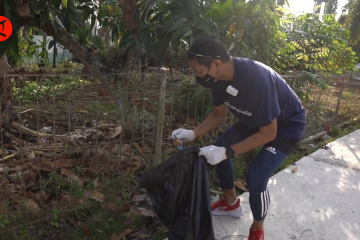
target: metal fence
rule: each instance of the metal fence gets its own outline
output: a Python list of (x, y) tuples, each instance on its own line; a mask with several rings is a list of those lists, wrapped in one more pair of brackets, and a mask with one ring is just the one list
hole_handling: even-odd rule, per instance
[[(1, 80), (10, 82), (11, 93), (2, 96), (0, 127), (1, 146), (0, 151), (0, 215), (15, 209), (25, 209), (25, 213), (34, 213), (39, 214), (54, 206), (66, 206), (71, 209), (74, 201), (85, 204), (89, 201), (98, 201), (107, 211), (111, 206), (106, 204), (124, 196), (124, 186), (118, 185), (109, 188), (99, 187), (99, 176), (113, 176), (106, 179), (109, 185), (129, 180), (122, 173), (133, 174), (144, 166), (150, 166), (173, 155), (177, 150), (170, 138), (171, 132), (180, 127), (192, 129), (202, 122), (212, 109), (211, 92), (196, 85), (193, 76), (179, 75), (170, 76), (165, 73), (134, 74), (130, 80), (124, 75), (118, 75), (114, 81), (129, 81), (125, 89), (137, 111), (137, 118), (127, 122), (128, 126), (121, 124), (120, 119), (131, 115), (131, 112), (121, 112), (118, 105), (114, 100), (112, 88), (93, 77), (84, 75), (9, 75)], [(307, 112), (307, 124), (305, 137), (360, 115), (360, 81), (350, 76), (323, 76), (294, 75), (283, 77), (299, 95)], [(236, 120), (230, 112), (228, 118), (214, 130), (190, 144), (201, 146), (210, 144)], [(39, 220), (27, 215), (17, 224), (25, 227), (30, 222)], [(136, 185), (127, 183), (127, 190), (132, 193)], [(51, 219), (47, 216), (43, 220), (51, 225)], [(138, 127), (130, 122), (139, 122)], [(86, 199), (80, 201), (80, 195)], [(5, 234), (5, 229), (0, 234)]]
[[(34, 131), (46, 131), (54, 137), (65, 134), (70, 134), (76, 130), (85, 129), (89, 126), (95, 126), (96, 123), (105, 121), (112, 124), (116, 124), (127, 130), (132, 129), (125, 134), (119, 134), (124, 142), (141, 141), (154, 157), (156, 149), (162, 148), (163, 153), (175, 150), (170, 138), (171, 132), (178, 127), (194, 128), (208, 115), (212, 108), (211, 92), (196, 85), (193, 76), (179, 75), (165, 77), (163, 73), (150, 73), (148, 74), (136, 74), (130, 81), (126, 88), (138, 112), (137, 119), (131, 120), (134, 122), (138, 121), (139, 125), (121, 126), (120, 121), (123, 112), (119, 112), (119, 108), (114, 101), (113, 91), (107, 85), (99, 82), (96, 78), (84, 75), (10, 75), (6, 77), (11, 80), (13, 93), (11, 97), (14, 101), (16, 111), (19, 115), (18, 123), (23, 125)], [(307, 113), (307, 125), (304, 138), (310, 135), (323, 130), (337, 122), (345, 121), (359, 114), (360, 80), (350, 76), (312, 76), (311, 85), (308, 79), (310, 75), (294, 75), (283, 77), (300, 96)], [(229, 117), (218, 128), (196, 143), (203, 141), (210, 143), (223, 131), (237, 120), (229, 112)], [(125, 81), (125, 75), (119, 75), (117, 81)], [(324, 89), (313, 83), (318, 82)]]

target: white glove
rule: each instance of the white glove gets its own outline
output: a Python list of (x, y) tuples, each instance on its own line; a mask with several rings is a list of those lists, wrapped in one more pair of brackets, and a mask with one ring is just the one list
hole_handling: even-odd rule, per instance
[(191, 141), (195, 139), (195, 134), (193, 130), (188, 130), (180, 128), (172, 132), (172, 139), (178, 138), (181, 142), (184, 142)]
[(212, 165), (215, 165), (224, 160), (227, 159), (226, 153), (226, 149), (223, 147), (219, 147), (212, 145), (211, 146), (207, 146), (202, 148), (200, 148), (199, 156), (204, 156), (207, 160), (208, 163)]

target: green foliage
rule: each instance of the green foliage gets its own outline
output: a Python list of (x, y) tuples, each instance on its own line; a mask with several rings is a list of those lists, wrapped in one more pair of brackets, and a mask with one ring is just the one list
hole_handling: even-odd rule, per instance
[(111, 69), (117, 70), (121, 70), (124, 66), (125, 64), (126, 54), (117, 46), (114, 45), (105, 50), (97, 49), (93, 52), (93, 54), (100, 62), (106, 66)]
[(57, 77), (59, 78), (44, 79), (41, 85), (41, 89), (39, 83), (32, 81), (26, 81), (24, 88), (18, 88), (13, 84), (13, 90), (16, 100), (25, 103), (31, 103), (36, 102), (37, 98), (40, 101), (62, 95), (68, 95), (73, 89), (78, 88), (86, 82), (86, 81), (79, 79), (75, 77)]
[[(238, 1), (226, 0), (226, 1), (214, 3), (211, 8), (207, 11), (211, 19), (218, 23), (219, 29), (218, 29), (221, 40), (227, 44), (231, 53), (235, 56), (247, 57), (265, 62), (271, 61), (276, 55), (279, 50), (277, 47), (280, 46), (280, 48), (285, 45), (284, 41), (278, 31), (277, 26), (280, 22), (280, 14), (274, 10), (276, 10), (276, 6), (275, 1), (250, 1), (246, 2), (242, 1)], [(279, 42), (279, 44), (274, 46), (273, 42)]]
[[(144, 11), (143, 14), (142, 20), (139, 25), (138, 35), (132, 39), (139, 54), (144, 53), (153, 57), (157, 60), (160, 66), (165, 56), (168, 52), (176, 53), (187, 48), (197, 36), (205, 34), (212, 35), (216, 35), (216, 29), (215, 29), (212, 21), (208, 18), (200, 1), (185, 0), (187, 1), (180, 1), (161, 2), (148, 12)], [(142, 11), (148, 6), (146, 5), (139, 10)]]
[(60, 10), (63, 17), (62, 18), (63, 21), (62, 22), (69, 33), (76, 33), (76, 29), (80, 27), (83, 27), (84, 25), (83, 20), (82, 22), (80, 11), (75, 8), (75, 0), (67, 0), (67, 7), (65, 7)]
[(8, 219), (8, 216), (6, 215), (0, 215), (0, 226), (1, 228), (5, 228), (7, 224), (8, 224), (10, 223)]
[(78, 43), (85, 47), (85, 48), (89, 48), (91, 36), (91, 26), (89, 24), (85, 24), (83, 25), (85, 26), (76, 28), (75, 32)]
[(356, 55), (349, 46), (349, 31), (342, 28), (340, 24), (335, 19), (333, 15), (325, 15), (321, 22), (318, 15), (309, 14), (305, 14), (297, 17), (291, 14), (287, 14), (282, 20), (283, 26), (283, 30), (287, 35), (287, 40), (292, 49), (288, 54), (293, 58), (289, 62), (288, 68), (292, 70), (303, 70), (322, 73), (320, 74), (342, 74), (347, 73), (353, 69), (357, 60)]
[(32, 52), (32, 48), (31, 48), (34, 44), (32, 41), (32, 30), (27, 28), (23, 28), (19, 30), (18, 35), (18, 40), (17, 38), (18, 44), (18, 53), (15, 52), (13, 48), (8, 48), (5, 52), (8, 58), (8, 63), (12, 66), (19, 66), (23, 63), (22, 58), (26, 57), (27, 56)]
[(360, 0), (349, 0), (348, 5), (349, 3), (349, 12), (348, 14), (346, 23), (348, 28), (349, 29), (351, 34), (351, 39), (350, 37), (351, 44), (355, 45), (360, 42)]
[[(129, 29), (124, 20), (124, 13), (117, 1), (110, 0), (97, 2), (86, 0), (77, 1), (73, 0), (62, 1), (58, 0), (30, 1), (31, 10), (40, 15), (41, 26), (47, 23), (51, 23), (55, 30), (60, 27), (54, 17), (59, 18), (69, 32), (74, 34), (78, 42), (90, 52), (94, 52), (105, 65), (120, 70), (125, 66), (127, 51), (132, 47), (136, 49), (138, 55), (145, 55), (155, 60), (152, 64), (162, 65), (176, 60), (166, 56), (177, 55), (182, 55), (196, 37), (204, 34), (217, 36), (228, 46), (228, 50), (232, 55), (246, 57), (261, 61), (282, 73), (290, 71), (302, 71), (343, 73), (349, 71), (355, 60), (354, 52), (349, 47), (348, 40), (354, 44), (358, 41), (358, 32), (359, 21), (353, 21), (349, 24), (350, 32), (343, 29), (335, 20), (333, 16), (325, 16), (323, 21), (319, 21), (317, 15), (308, 14), (297, 17), (290, 14), (283, 16), (285, 11), (281, 6), (289, 3), (285, 0), (234, 1), (230, 0), (216, 1), (163, 1), (135, 2), (136, 8), (134, 19), (137, 24), (136, 29)], [(16, 7), (13, 1), (8, 0), (4, 2), (4, 15), (9, 17), (14, 27), (14, 33), (10, 40), (0, 43), (0, 54), (3, 49), (11, 49), (10, 57), (18, 54), (18, 49), (27, 49), (15, 40), (19, 34), (20, 20), (16, 13)], [(96, 19), (98, 27), (109, 28), (115, 44), (111, 51), (107, 51), (103, 40), (97, 36), (92, 36), (92, 32)], [(348, 19), (357, 15), (360, 0), (350, 0), (351, 6)], [(337, 0), (331, 0), (326, 6), (332, 10), (337, 4)], [(31, 48), (25, 53), (31, 56), (37, 53), (35, 48)], [(47, 51), (43, 51), (36, 56), (46, 59)]]
[(102, 50), (106, 50), (106, 45), (104, 40), (99, 36), (93, 36), (93, 39), (92, 37), (91, 41), (94, 45), (96, 48), (97, 49)]

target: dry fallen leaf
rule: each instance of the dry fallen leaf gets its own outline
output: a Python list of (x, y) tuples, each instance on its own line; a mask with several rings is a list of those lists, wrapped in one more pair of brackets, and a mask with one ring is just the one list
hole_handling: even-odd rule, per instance
[(8, 186), (10, 182), (9, 181), (6, 177), (0, 176), (0, 192), (2, 192), (6, 189), (7, 189)]
[(30, 191), (27, 192), (23, 193), (25, 194), (20, 194), (23, 195), (31, 199), (35, 199), (36, 201), (36, 194)]
[(100, 130), (98, 127), (98, 133), (106, 138), (112, 139), (116, 137), (122, 132), (122, 127), (120, 126), (118, 126), (114, 128), (109, 128), (109, 130), (108, 131), (104, 130), (106, 131)]
[(59, 159), (52, 162), (52, 163), (55, 167), (60, 168), (64, 168), (73, 166), (72, 165), (72, 160), (70, 159)]
[(92, 167), (96, 167), (99, 165), (108, 166), (110, 161), (109, 153), (106, 151), (98, 147), (93, 147), (95, 148), (85, 151), (85, 152), (83, 156), (83, 160), (84, 166)]
[(80, 176), (79, 176), (73, 172), (67, 169), (62, 168), (61, 170), (61, 174), (66, 175), (71, 184), (74, 184), (72, 183), (77, 182), (79, 185), (81, 189), (83, 187), (84, 181), (82, 180)]
[(125, 229), (118, 235), (114, 233), (112, 235), (110, 239), (111, 240), (126, 240), (126, 237), (125, 236), (133, 232), (135, 230), (129, 229)]
[(62, 203), (71, 204), (72, 200), (71, 195), (65, 195), (63, 194), (59, 196), (59, 201)]
[(35, 170), (43, 171), (47, 172), (51, 172), (56, 171), (56, 168), (53, 164), (49, 163), (34, 163), (36, 164), (32, 164), (31, 167)]
[(132, 233), (132, 237), (136, 237), (138, 239), (146, 239), (150, 238), (153, 233), (153, 229), (143, 229), (136, 231), (133, 235)]
[(102, 193), (96, 191), (96, 192), (85, 191), (84, 194), (85, 197), (89, 197), (95, 200), (103, 202), (101, 201), (104, 201), (105, 197)]
[(35, 195), (35, 199), (39, 202), (40, 202), (44, 201), (47, 195), (45, 191), (42, 190), (38, 191)]
[(49, 164), (53, 161), (50, 159), (46, 158), (42, 158), (40, 162), (42, 163), (46, 163)]
[(19, 205), (23, 207), (28, 211), (32, 213), (38, 213), (42, 210), (41, 209), (38, 205), (36, 201), (33, 199), (26, 199), (20, 198), (20, 200), (18, 200)]
[(82, 222), (77, 222), (77, 226), (81, 228), (86, 236), (90, 236), (90, 232), (86, 224)]
[(11, 189), (11, 185), (12, 186), (7, 178), (0, 176), (0, 214), (3, 213), (5, 213), (8, 209), (8, 202), (11, 196), (13, 195), (14, 189)]
[(8, 165), (6, 164), (0, 164), (0, 173), (7, 171), (10, 169)]
[(147, 209), (141, 208), (136, 208), (135, 211), (139, 214), (146, 217), (154, 217), (157, 215), (152, 211)]
[(35, 153), (32, 151), (27, 153), (23, 156), (23, 160), (26, 161), (30, 161), (34, 159), (35, 157)]
[(81, 109), (77, 112), (82, 113), (88, 114), (89, 112), (85, 109)]
[(297, 166), (290, 172), (294, 173), (298, 170), (298, 166)]
[(144, 149), (139, 146), (138, 143), (134, 142), (130, 143), (135, 146), (137, 150), (141, 155), (142, 157), (146, 158), (146, 155)]
[(240, 189), (244, 191), (248, 192), (248, 190), (245, 184), (244, 180), (239, 180), (238, 178), (235, 182), (235, 186)]
[(220, 191), (210, 189), (210, 192), (214, 194), (223, 195), (224, 195), (224, 193)]
[(158, 230), (159, 232), (164, 233), (166, 233), (170, 230), (164, 225), (158, 228)]
[(105, 203), (104, 206), (104, 208), (112, 211), (116, 213), (118, 213), (120, 210), (119, 206), (117, 204), (109, 202), (110, 203)]
[[(23, 171), (25, 167), (25, 166), (20, 165), (16, 165), (16, 166), (11, 168), (10, 171), (16, 171), (14, 172)], [(1, 169), (1, 165), (0, 168)], [(1, 173), (1, 170), (0, 171)]]
[(120, 153), (120, 149), (121, 147), (121, 152), (124, 153), (130, 150), (130, 145), (125, 143), (120, 146), (118, 145), (114, 145), (116, 146), (111, 148), (111, 152), (114, 154), (116, 154)]
[(25, 170), (27, 171), (23, 172), (22, 177), (23, 183), (25, 187), (25, 189), (30, 189), (35, 186), (35, 182), (36, 180), (37, 174), (31, 170)]
[(96, 177), (96, 178), (93, 183), (95, 188), (97, 188), (99, 185), (99, 177)]
[(135, 172), (143, 166), (143, 162), (140, 159), (140, 158), (134, 155), (131, 155), (126, 161), (119, 163), (121, 164), (120, 167), (123, 171), (124, 170), (128, 173), (133, 173)]

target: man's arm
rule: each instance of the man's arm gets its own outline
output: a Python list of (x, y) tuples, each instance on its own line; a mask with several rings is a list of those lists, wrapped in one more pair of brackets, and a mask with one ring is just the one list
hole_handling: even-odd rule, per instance
[(218, 125), (226, 118), (227, 112), (227, 106), (224, 104), (223, 104), (219, 106), (215, 106), (213, 110), (201, 124), (194, 129), (195, 137), (198, 137), (203, 135), (215, 128)]
[(234, 150), (235, 154), (239, 154), (244, 153), (248, 151), (250, 151), (271, 141), (275, 139), (277, 132), (277, 119), (275, 118), (270, 125), (263, 127), (260, 128), (260, 131), (250, 136), (242, 141), (231, 146), (232, 149)]

